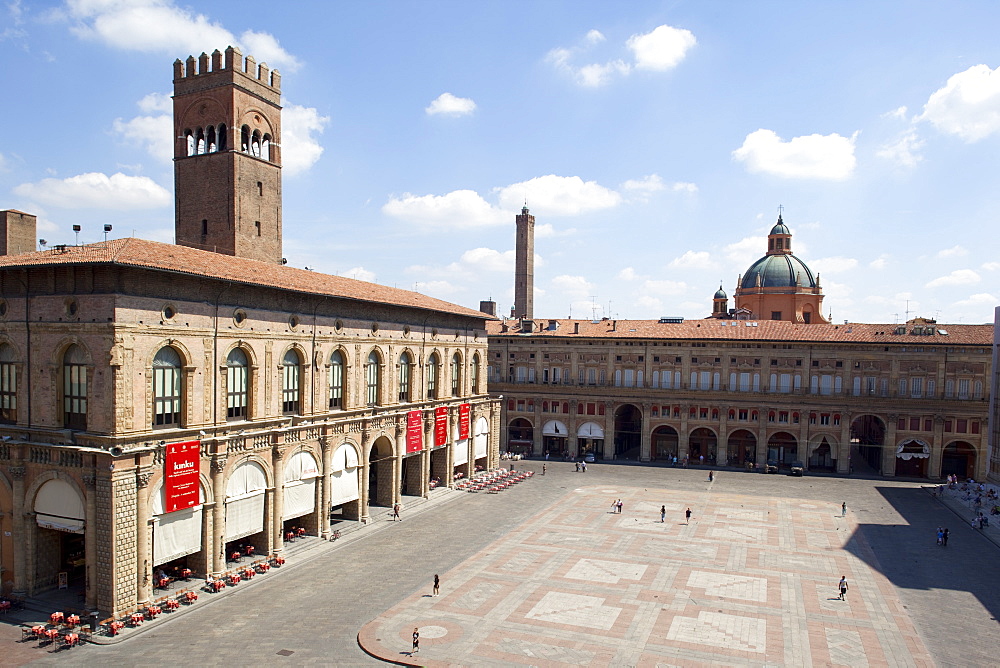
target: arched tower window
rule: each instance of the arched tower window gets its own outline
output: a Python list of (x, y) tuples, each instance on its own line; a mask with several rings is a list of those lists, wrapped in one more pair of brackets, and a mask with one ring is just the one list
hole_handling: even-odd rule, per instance
[(451, 366), (451, 394), (454, 398), (461, 394), (461, 382), (462, 360), (459, 353), (455, 353), (452, 359)]
[(17, 369), (14, 357), (14, 348), (8, 344), (2, 344), (0, 348), (0, 424), (16, 424), (17, 420)]
[(344, 407), (343, 403), (344, 389), (344, 359), (341, 351), (334, 351), (331, 355), (330, 359), (329, 382), (329, 408), (334, 409), (340, 409)]
[(480, 380), (480, 358), (478, 352), (473, 358), (470, 367), (470, 382), (472, 394), (479, 394), (480, 392), (479, 386)]
[(196, 145), (196, 153), (200, 155), (206, 153), (206, 147), (205, 134), (202, 128), (197, 128)]
[(209, 126), (207, 136), (207, 142), (208, 146), (207, 151), (209, 153), (213, 153), (217, 151), (217, 147), (216, 132), (214, 126)]
[(301, 361), (298, 354), (295, 350), (290, 350), (283, 356), (282, 369), (282, 412), (286, 414), (295, 414), (299, 412), (300, 408), (301, 368)]
[(181, 385), (181, 357), (174, 348), (167, 346), (160, 349), (154, 357), (152, 370), (153, 382), (153, 427), (173, 427), (180, 426), (181, 416), (181, 400), (182, 396)]
[(186, 146), (186, 152), (187, 156), (191, 156), (195, 155), (196, 149), (195, 142), (195, 138), (191, 130), (187, 129), (184, 133)]
[(374, 350), (368, 357), (365, 367), (366, 391), (366, 401), (367, 405), (374, 406), (380, 404), (381, 368), (381, 360), (379, 354)]
[(440, 368), (440, 363), (437, 353), (433, 353), (428, 360), (427, 369), (427, 399), (437, 399), (438, 393), (438, 384)]
[(227, 128), (225, 124), (220, 124), (218, 128), (218, 151), (223, 151), (227, 150)]
[(262, 139), (261, 152), (261, 157), (265, 160), (270, 161), (270, 151), (271, 137), (269, 134), (265, 134)]
[(237, 347), (231, 351), (227, 357), (226, 365), (227, 383), (227, 420), (245, 420), (248, 416), (249, 382), (249, 363), (246, 353)]
[(411, 387), (412, 365), (412, 358), (408, 352), (404, 352), (400, 357), (399, 366), (399, 389), (398, 398), (399, 402), (409, 402), (411, 399), (410, 391)]
[(250, 131), (249, 126), (245, 125), (241, 129), (241, 151), (245, 153), (250, 153)]
[(261, 156), (261, 136), (260, 131), (254, 130), (252, 134), (250, 151), (252, 156), (260, 158)]
[(63, 356), (63, 423), (65, 428), (76, 430), (87, 430), (87, 397), (88, 387), (86, 355), (80, 346), (73, 344), (66, 351)]

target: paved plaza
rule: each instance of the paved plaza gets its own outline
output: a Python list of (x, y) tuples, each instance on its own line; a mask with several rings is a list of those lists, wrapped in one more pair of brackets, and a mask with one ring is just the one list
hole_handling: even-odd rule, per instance
[[(622, 465), (592, 465), (586, 474), (574, 472), (572, 464), (548, 462), (547, 472), (499, 494), (444, 492), (394, 523), (380, 517), (373, 525), (290, 561), (284, 568), (222, 598), (205, 595), (188, 613), (146, 628), (117, 644), (54, 652), (20, 641), (17, 626), (0, 625), (4, 665), (162, 665), (182, 662), (200, 665), (378, 665), (383, 660), (418, 665), (769, 666), (994, 665), (1000, 652), (1000, 589), (995, 569), (1000, 549), (915, 483), (812, 476), (802, 478), (723, 471), (710, 484), (706, 471)], [(933, 535), (940, 524), (953, 528), (949, 547), (936, 547)], [(839, 600), (835, 587), (842, 574), (851, 583), (846, 602)], [(420, 653), (409, 657), (413, 627), (420, 627)], [(433, 574), (441, 574), (441, 596), (430, 597)], [(622, 498), (623, 513), (611, 513), (611, 501)], [(518, 467), (541, 470), (541, 462), (518, 462)], [(687, 506), (694, 512), (690, 524), (683, 519)]]

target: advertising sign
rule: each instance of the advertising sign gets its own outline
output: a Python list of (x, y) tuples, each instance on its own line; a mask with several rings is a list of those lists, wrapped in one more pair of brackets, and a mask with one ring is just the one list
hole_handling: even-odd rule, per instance
[(416, 410), (407, 412), (406, 453), (419, 452), (423, 447), (423, 426), (422, 411)]
[(188, 441), (166, 445), (165, 468), (165, 512), (168, 513), (193, 507), (199, 504), (200, 441)]
[(466, 403), (459, 406), (459, 439), (462, 440), (469, 439), (470, 433), (471, 405)]
[(448, 408), (444, 406), (435, 407), (435, 414), (434, 431), (435, 435), (434, 442), (434, 447), (439, 447), (445, 445), (447, 441)]

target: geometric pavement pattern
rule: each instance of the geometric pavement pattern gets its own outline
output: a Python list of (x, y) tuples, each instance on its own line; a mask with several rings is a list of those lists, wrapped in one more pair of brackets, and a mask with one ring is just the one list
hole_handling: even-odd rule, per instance
[[(624, 513), (610, 513), (608, 489), (578, 488), (441, 577), (446, 586), (437, 598), (418, 591), (364, 626), (357, 639), (371, 655), (409, 665), (503, 665), (682, 666), (696, 665), (825, 666), (934, 665), (890, 582), (867, 564), (875, 559), (855, 525), (852, 513), (842, 518), (839, 506), (788, 499), (649, 488), (617, 488), (613, 495), (623, 499)], [(417, 656), (409, 657), (412, 628), (426, 627)], [(840, 601), (835, 587), (843, 574), (851, 584), (847, 601)], [(667, 522), (660, 523), (659, 507), (667, 506)], [(689, 524), (682, 515), (687, 506), (694, 512)]]

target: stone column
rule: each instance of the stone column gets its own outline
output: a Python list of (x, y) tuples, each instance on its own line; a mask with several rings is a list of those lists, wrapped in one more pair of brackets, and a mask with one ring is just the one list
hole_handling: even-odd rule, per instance
[(96, 475), (83, 475), (83, 481), (86, 492), (85, 517), (85, 557), (86, 567), (85, 603), (88, 609), (93, 610), (97, 608), (97, 589), (96, 584), (98, 532), (96, 518)]
[(284, 539), (283, 530), (284, 470), (284, 452), (275, 446), (272, 451), (273, 498), (271, 524), (270, 531), (272, 544), (275, 545), (274, 553), (279, 553), (283, 551)]
[(140, 605), (146, 605), (152, 598), (152, 556), (150, 548), (150, 522), (148, 498), (148, 487), (152, 474), (148, 469), (140, 469), (136, 475), (136, 562), (137, 570), (137, 600)]
[(330, 443), (330, 437), (325, 436), (320, 438), (319, 442), (322, 450), (321, 478), (319, 502), (321, 537), (328, 540), (330, 534), (331, 482), (333, 448)]
[(689, 413), (687, 405), (682, 405), (680, 418), (681, 422), (678, 437), (678, 461), (681, 462), (689, 455)]
[[(392, 486), (390, 505), (401, 503), (402, 475), (402, 460), (406, 450), (406, 431), (397, 427), (394, 441), (395, 445), (395, 453), (391, 460), (392, 464), (391, 482)], [(424, 445), (426, 446), (427, 429), (426, 428), (426, 418), (423, 421), (423, 431)]]
[(648, 402), (641, 403), (642, 410), (641, 427), (640, 450), (639, 461), (646, 462), (650, 461), (651, 457), (651, 423), (650, 416), (652, 404)]
[(850, 427), (852, 420), (852, 416), (844, 413), (842, 416), (840, 442), (837, 455), (836, 468), (837, 473), (842, 474), (850, 474), (851, 456)]
[(13, 595), (21, 597), (27, 595), (27, 554), (28, 532), (33, 532), (34, 528), (27, 525), (24, 492), (24, 478), (26, 474), (26, 467), (19, 465), (9, 467), (9, 472), (13, 481), (13, 520), (12, 524), (14, 561), (14, 584)]
[(359, 518), (362, 524), (368, 524), (370, 520), (369, 507), (369, 485), (371, 472), (370, 465), (371, 444), (369, 441), (369, 435), (367, 431), (363, 431), (361, 435), (362, 456), (360, 463), (360, 490), (359, 511)]
[(882, 463), (882, 475), (886, 477), (895, 477), (895, 457), (897, 434), (896, 436), (898, 414), (889, 414), (887, 418), (886, 430), (882, 452), (881, 465)]
[(606, 400), (605, 405), (605, 424), (603, 444), (603, 455), (604, 459), (611, 460), (615, 460), (615, 451), (614, 438), (615, 434), (614, 411), (614, 406), (612, 402)]
[(217, 578), (225, 569), (225, 503), (226, 495), (225, 482), (223, 476), (227, 461), (226, 456), (214, 458), (211, 462), (211, 471), (214, 495), (214, 502), (212, 528), (213, 532), (210, 544), (205, 544), (205, 549), (211, 549), (211, 559), (206, 561), (211, 567), (211, 574)]
[(762, 471), (767, 471), (765, 469), (768, 457), (768, 437), (766, 423), (759, 426), (757, 434), (757, 461)]
[[(718, 441), (717, 444), (717, 464), (724, 466), (733, 466), (734, 462), (730, 461), (729, 442), (728, 411), (728, 406), (723, 405), (719, 409)], [(739, 457), (743, 457), (742, 452)]]

